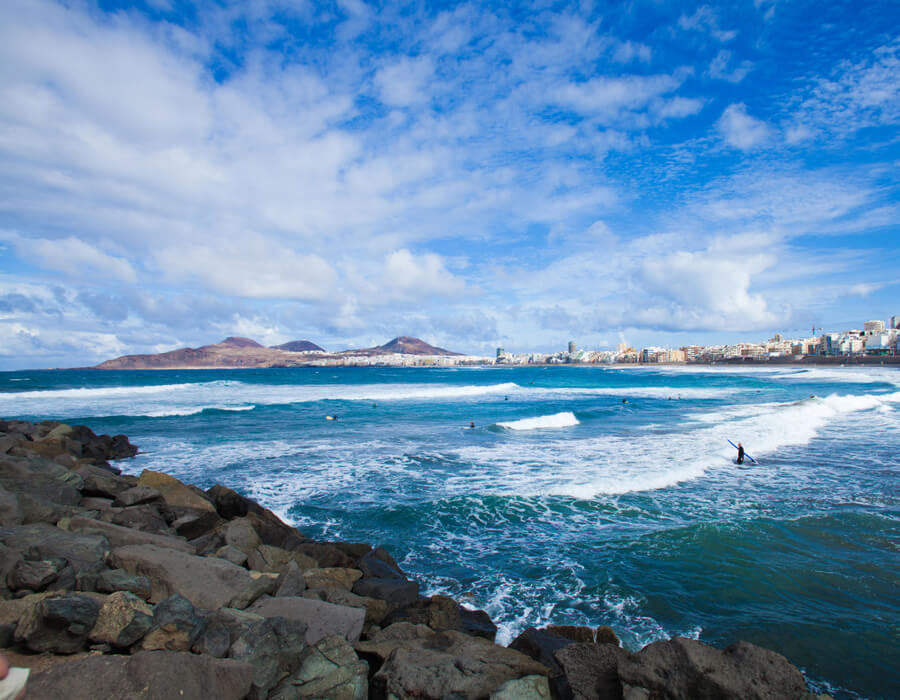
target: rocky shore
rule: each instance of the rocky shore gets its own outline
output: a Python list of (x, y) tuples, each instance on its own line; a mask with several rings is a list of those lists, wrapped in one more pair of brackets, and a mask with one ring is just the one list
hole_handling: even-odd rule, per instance
[(12, 666), (31, 668), (26, 690), (27, 700), (123, 698), (307, 699), (476, 698), (535, 700), (553, 698), (650, 700), (668, 698), (824, 698), (810, 693), (802, 673), (780, 654), (740, 641), (722, 650), (685, 638), (656, 642), (635, 653), (622, 649), (613, 629), (561, 626), (526, 630), (506, 648), (495, 643), (496, 628), (485, 611), (472, 610), (443, 595), (425, 597), (386, 550), (363, 543), (314, 541), (258, 504), (219, 484), (205, 492), (160, 472), (145, 471), (138, 477), (125, 475), (109, 463), (138, 453), (126, 436), (96, 436), (89, 428), (52, 422), (0, 421), (0, 647)]

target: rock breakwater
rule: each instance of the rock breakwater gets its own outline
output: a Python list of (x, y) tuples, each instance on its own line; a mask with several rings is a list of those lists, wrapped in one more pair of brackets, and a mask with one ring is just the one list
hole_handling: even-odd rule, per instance
[(526, 630), (507, 647), (495, 644), (496, 629), (488, 614), (441, 595), (425, 596), (386, 550), (365, 543), (313, 541), (257, 503), (219, 484), (204, 491), (160, 472), (145, 471), (138, 477), (125, 475), (109, 462), (134, 456), (138, 449), (124, 436), (96, 436), (89, 428), (53, 422), (0, 421), (0, 646), (12, 665), (31, 669), (26, 698), (248, 698), (252, 699), (477, 698), (533, 700), (555, 698), (813, 698), (800, 671), (779, 654), (741, 641), (723, 650), (684, 638), (656, 642), (635, 653), (622, 649), (612, 629), (557, 626)]

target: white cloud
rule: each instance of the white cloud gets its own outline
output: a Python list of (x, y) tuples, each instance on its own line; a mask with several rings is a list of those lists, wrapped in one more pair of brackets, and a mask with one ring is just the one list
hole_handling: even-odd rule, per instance
[(259, 234), (246, 234), (206, 245), (192, 244), (164, 247), (155, 254), (155, 262), (167, 279), (182, 282), (197, 281), (220, 293), (251, 299), (279, 299), (324, 300), (333, 294), (337, 275), (330, 265), (319, 256), (297, 252)]
[(730, 41), (736, 37), (738, 33), (736, 30), (722, 30), (719, 26), (717, 14), (709, 6), (705, 5), (700, 7), (690, 16), (683, 14), (679, 17), (678, 26), (683, 30), (707, 32), (716, 39), (721, 42), (726, 42)]
[(734, 83), (740, 83), (753, 68), (752, 62), (746, 60), (742, 61), (739, 65), (730, 71), (728, 69), (728, 65), (731, 59), (731, 52), (726, 50), (720, 50), (710, 65), (709, 73), (712, 78), (723, 80)]
[(656, 75), (648, 76), (628, 75), (630, 76), (596, 78), (580, 83), (570, 82), (555, 89), (550, 97), (551, 101), (570, 108), (579, 113), (595, 116), (605, 121), (613, 121), (625, 113), (646, 107), (653, 99), (672, 92), (680, 86), (682, 80), (672, 75)]
[(429, 296), (450, 296), (462, 294), (465, 290), (465, 283), (446, 269), (444, 261), (441, 256), (431, 253), (416, 256), (407, 249), (400, 249), (389, 254), (385, 259), (382, 283), (382, 288), (396, 295), (415, 298), (421, 298)]
[(36, 238), (28, 239), (15, 232), (0, 232), (0, 239), (12, 243), (19, 258), (26, 260), (44, 269), (63, 273), (72, 277), (97, 276), (101, 279), (110, 279), (133, 284), (137, 279), (137, 275), (129, 262), (122, 258), (111, 255), (73, 236), (57, 239)]
[(729, 105), (716, 124), (718, 131), (730, 146), (746, 151), (766, 145), (771, 140), (771, 129), (767, 124), (751, 116), (747, 112), (746, 106), (742, 103)]
[(427, 85), (433, 74), (434, 70), (431, 60), (427, 57), (403, 58), (379, 69), (374, 78), (374, 83), (382, 102), (391, 106), (404, 107), (426, 101), (430, 95)]
[(614, 61), (621, 63), (629, 63), (636, 60), (646, 63), (651, 62), (652, 50), (649, 46), (641, 43), (628, 40), (617, 44), (612, 57)]

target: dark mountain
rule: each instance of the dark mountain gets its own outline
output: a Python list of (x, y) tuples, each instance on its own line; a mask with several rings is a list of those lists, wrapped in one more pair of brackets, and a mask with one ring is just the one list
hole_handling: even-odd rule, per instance
[(381, 346), (362, 350), (350, 351), (346, 351), (349, 353), (366, 354), (385, 354), (394, 353), (416, 355), (459, 355), (463, 354), (433, 346), (417, 338), (406, 336), (400, 336)]
[(324, 349), (308, 340), (298, 340), (271, 347), (276, 349), (293, 352), (299, 352), (320, 351), (324, 352)]
[[(216, 345), (236, 348), (260, 348), (264, 347), (258, 342), (248, 338), (242, 337), (230, 336)], [(205, 346), (208, 347), (216, 347), (214, 346)]]

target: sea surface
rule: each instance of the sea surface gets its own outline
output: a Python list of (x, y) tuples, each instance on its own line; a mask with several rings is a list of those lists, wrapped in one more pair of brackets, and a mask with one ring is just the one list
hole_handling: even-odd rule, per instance
[[(499, 627), (498, 642), (507, 643), (526, 627), (550, 623), (613, 626), (629, 649), (680, 634), (721, 646), (742, 639), (776, 650), (804, 670), (817, 689), (842, 697), (900, 697), (900, 370), (891, 368), (715, 368), (528, 367), (453, 369), (332, 368), (166, 371), (41, 371), (0, 373), (0, 416), (87, 424), (98, 433), (127, 434), (142, 452), (122, 465), (127, 473), (160, 469), (204, 488), (219, 482), (254, 498), (314, 538), (369, 542), (387, 547), (427, 594), (443, 593), (488, 612)], [(730, 441), (741, 442), (758, 464), (738, 468)]]

